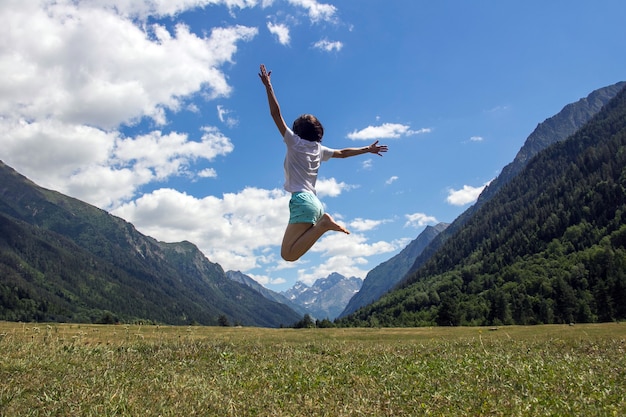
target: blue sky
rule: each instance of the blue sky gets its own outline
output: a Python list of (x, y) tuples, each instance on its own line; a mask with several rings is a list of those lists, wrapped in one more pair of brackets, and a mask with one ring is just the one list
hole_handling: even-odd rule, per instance
[[(3, 36), (0, 45), (0, 159), (39, 184), (89, 202), (133, 223), (141, 232), (167, 242), (187, 240), (196, 244), (210, 260), (253, 277), (272, 290), (285, 290), (299, 280), (309, 284), (334, 272), (364, 278), (368, 271), (398, 253), (428, 225), (452, 221), (476, 199), (480, 191), (512, 159), (536, 125), (594, 90), (626, 79), (626, 1), (543, 1), (292, 0), (72, 0), (3, 0), (0, 5)], [(320, 170), (317, 192), (329, 212), (353, 233), (328, 233), (298, 263), (281, 261), (278, 250), (288, 216), (288, 195), (282, 190), (284, 146), (270, 117), (265, 92), (257, 74), (262, 62), (272, 71), (273, 84), (288, 125), (302, 113), (315, 113), (325, 126), (324, 145), (334, 148), (365, 146), (378, 139), (390, 148), (382, 159), (374, 154), (328, 161)]]

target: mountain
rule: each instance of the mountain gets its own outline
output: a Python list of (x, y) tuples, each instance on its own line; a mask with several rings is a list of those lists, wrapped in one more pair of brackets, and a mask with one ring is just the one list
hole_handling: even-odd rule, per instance
[[(420, 236), (395, 257), (373, 269), (366, 277), (362, 288), (350, 301), (348, 305), (339, 317), (344, 317), (354, 312), (360, 308), (376, 300), (399, 282), (418, 269), (442, 246), (444, 242), (458, 231), (484, 203), (490, 200), (496, 193), (522, 170), (533, 156), (550, 145), (564, 140), (575, 132), (587, 122), (626, 85), (625, 81), (593, 91), (588, 96), (574, 103), (568, 104), (556, 115), (539, 124), (526, 141), (512, 162), (503, 168), (502, 172), (483, 191), (475, 204), (464, 212), (451, 224), (443, 228), (436, 233), (432, 230), (425, 230), (424, 240), (418, 244), (417, 240), (422, 240)], [(406, 266), (408, 261), (411, 265)]]
[(566, 140), (553, 144), (533, 157), (520, 172), (504, 185), (469, 218), (456, 233), (443, 242), (438, 251), (405, 279), (397, 289), (340, 321), (341, 325), (411, 326), (422, 325), (484, 325), (587, 322), (622, 320), (626, 318), (626, 88), (623, 88), (587, 123)]
[(411, 242), (399, 253), (395, 256), (371, 270), (364, 279), (361, 289), (352, 297), (344, 310), (339, 317), (347, 316), (362, 307), (370, 303), (375, 301), (401, 281), (410, 268), (414, 263), (416, 259), (434, 238), (449, 226), (445, 223), (440, 223), (434, 226), (427, 226), (418, 237)]
[(484, 189), (478, 200), (479, 205), (483, 202), (488, 201), (501, 187), (507, 183), (521, 171), (533, 157), (543, 150), (552, 145), (568, 138), (583, 126), (626, 86), (626, 82), (620, 82), (613, 85), (598, 89), (576, 102), (568, 104), (556, 115), (539, 124), (527, 139), (522, 147), (512, 162), (503, 168), (499, 176)]
[(264, 297), (272, 301), (287, 305), (287, 306), (301, 315), (307, 314), (308, 312), (304, 307), (292, 301), (280, 293), (268, 289), (249, 276), (239, 271), (227, 271), (225, 276), (234, 281), (247, 286), (258, 292)]
[(556, 115), (539, 124), (527, 139), (522, 147), (512, 162), (503, 168), (501, 172), (482, 192), (474, 205), (469, 208), (450, 224), (448, 228), (437, 236), (433, 240), (416, 259), (406, 275), (413, 273), (420, 267), (442, 246), (445, 241), (456, 233), (474, 214), (479, 208), (493, 197), (497, 192), (517, 175), (528, 163), (534, 156), (551, 145), (565, 140), (583, 126), (599, 112), (601, 108), (613, 98), (626, 86), (626, 82), (621, 82), (595, 90), (586, 97), (567, 105)]
[(317, 319), (326, 319), (333, 320), (342, 312), (349, 301), (352, 297), (361, 287), (363, 280), (356, 277), (347, 278), (340, 274), (336, 273), (332, 273), (328, 277), (319, 279), (310, 287), (301, 282), (297, 282), (292, 288), (281, 293), (287, 298), (293, 302), (302, 306), (307, 310), (308, 314)]
[(250, 288), (229, 280), (220, 265), (210, 262), (191, 242), (163, 243), (140, 233), (129, 223), (93, 206), (53, 191), (39, 187), (0, 161), (0, 320), (93, 322), (144, 321), (171, 324), (217, 324), (221, 315), (231, 322), (244, 325), (273, 327), (295, 323), (301, 316), (286, 306), (266, 299)]

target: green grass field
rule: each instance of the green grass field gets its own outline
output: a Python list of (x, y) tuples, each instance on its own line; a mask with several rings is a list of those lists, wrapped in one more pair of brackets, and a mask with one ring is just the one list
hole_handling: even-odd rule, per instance
[(0, 323), (0, 416), (375, 416), (519, 416), (626, 416), (626, 324), (613, 323), (594, 325), (479, 328), (345, 329), (286, 329), (54, 324)]

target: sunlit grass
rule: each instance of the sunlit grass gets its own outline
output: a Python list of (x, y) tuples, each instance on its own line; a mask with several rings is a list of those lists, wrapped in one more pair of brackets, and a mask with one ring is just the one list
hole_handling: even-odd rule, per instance
[(442, 415), (457, 416), (496, 415), (621, 416), (626, 412), (626, 324), (484, 328), (353, 329), (280, 329), (144, 326), (116, 326), (0, 323), (0, 416), (397, 416)]

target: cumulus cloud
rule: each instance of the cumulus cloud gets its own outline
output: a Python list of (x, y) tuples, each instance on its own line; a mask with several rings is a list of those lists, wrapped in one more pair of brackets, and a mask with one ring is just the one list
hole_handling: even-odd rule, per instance
[[(85, 0), (81, 2), (88, 6), (108, 9), (116, 12), (122, 15), (140, 19), (144, 19), (150, 16), (162, 17), (173, 16), (190, 9), (221, 5), (226, 7), (231, 10), (236, 9), (242, 9), (256, 6), (260, 3), (267, 5), (268, 1), (250, 0), (169, 0), (165, 1), (149, 0), (144, 1), (134, 0)], [(65, 0), (66, 4), (71, 1)]]
[(320, 197), (328, 196), (331, 197), (336, 197), (342, 193), (343, 191), (347, 191), (356, 187), (357, 186), (347, 184), (344, 182), (339, 182), (334, 178), (324, 179), (326, 178), (322, 178), (317, 180), (316, 187), (317, 195)]
[(328, 4), (319, 3), (315, 0), (288, 0), (290, 4), (304, 8), (308, 11), (308, 15), (311, 21), (315, 23), (322, 21), (326, 21), (331, 22), (335, 20), (337, 10), (335, 6)]
[(358, 233), (352, 233), (349, 235), (342, 233), (331, 233), (324, 236), (311, 250), (314, 252), (321, 252), (325, 257), (336, 256), (357, 257), (359, 256), (364, 257), (391, 252), (400, 248), (398, 245), (405, 242), (404, 240), (392, 241), (393, 242), (381, 241), (369, 243), (365, 235)]
[(289, 45), (290, 41), (290, 36), (289, 29), (286, 25), (282, 24), (275, 24), (268, 21), (267, 26), (268, 30), (274, 35), (275, 35), (279, 43), (283, 45)]
[(429, 216), (423, 213), (415, 213), (413, 214), (409, 214), (405, 215), (406, 219), (405, 227), (413, 227), (417, 228), (425, 226), (429, 224), (434, 224), (438, 223), (437, 219), (433, 216)]
[(253, 279), (260, 284), (264, 286), (273, 285), (278, 285), (283, 284), (287, 281), (283, 278), (276, 278), (270, 277), (266, 275), (250, 274), (245, 274), (248, 276)]
[(341, 255), (327, 258), (324, 263), (309, 269), (302, 269), (298, 271), (298, 280), (308, 285), (312, 285), (318, 278), (326, 277), (332, 273), (335, 272), (347, 277), (351, 277), (355, 276), (360, 277), (365, 277), (368, 271), (365, 267), (367, 264), (367, 260), (363, 257), (352, 257)]
[(336, 51), (340, 51), (343, 47), (343, 43), (339, 41), (331, 41), (324, 39), (313, 44), (314, 48), (322, 50), (328, 52)]
[[(393, 252), (407, 246), (409, 239), (398, 239), (391, 242), (379, 241), (370, 243), (360, 232), (370, 230), (387, 221), (379, 220), (356, 219), (347, 225), (353, 229), (353, 234), (333, 233), (325, 235), (310, 251), (322, 254), (324, 262), (310, 266), (305, 258), (294, 263), (281, 262), (275, 248), (280, 245), (285, 226), (289, 215), (288, 206), (290, 195), (279, 189), (269, 190), (249, 187), (237, 193), (228, 193), (220, 197), (210, 196), (200, 198), (172, 189), (159, 189), (147, 194), (114, 210), (114, 214), (129, 220), (144, 233), (163, 241), (175, 241), (188, 240), (194, 242), (211, 261), (219, 263), (225, 270), (250, 270), (261, 267), (276, 271), (286, 268), (298, 270), (298, 279), (310, 284), (317, 279), (335, 272), (348, 276), (364, 276), (368, 273), (366, 257)], [(285, 281), (280, 277), (249, 274), (262, 284), (278, 284)]]
[(461, 206), (475, 202), (481, 193), (484, 189), (489, 183), (489, 181), (483, 185), (479, 187), (475, 187), (467, 185), (464, 185), (462, 189), (457, 190), (451, 189), (448, 192), (448, 196), (446, 200), (449, 204), (457, 206)]
[[(0, 113), (11, 117), (31, 119), (52, 118), (67, 123), (84, 124), (108, 130), (124, 123), (131, 123), (142, 117), (149, 117), (163, 124), (163, 110), (179, 111), (183, 97), (204, 89), (211, 96), (227, 96), (231, 89), (218, 66), (230, 61), (237, 49), (236, 42), (251, 40), (256, 34), (258, 29), (241, 26), (213, 29), (209, 37), (203, 38), (191, 33), (185, 25), (176, 25), (173, 34), (159, 24), (145, 28), (106, 9), (89, 8), (81, 3), (53, 3), (44, 8), (35, 7), (39, 3), (26, 2), (14, 7), (0, 7), (0, 20), (5, 28), (4, 41), (0, 47), (0, 66), (5, 74), (13, 74), (0, 80), (0, 88), (4, 93), (0, 99)], [(38, 37), (31, 36), (32, 27), (38, 27)]]
[(140, 186), (174, 176), (189, 174), (189, 166), (199, 159), (211, 161), (216, 157), (230, 153), (234, 148), (230, 140), (213, 127), (204, 127), (199, 141), (191, 140), (186, 133), (154, 131), (133, 137), (125, 137), (117, 132), (108, 132), (84, 125), (66, 124), (53, 120), (44, 120), (40, 122), (31, 122), (0, 119), (0, 129), (4, 134), (2, 141), (9, 165), (16, 167), (37, 183), (89, 202), (100, 207), (110, 208), (122, 201), (132, 197)]
[(349, 223), (349, 229), (354, 230), (360, 232), (372, 230), (376, 228), (380, 225), (387, 222), (384, 220), (377, 220), (357, 218)]
[(365, 140), (388, 139), (392, 139), (426, 133), (430, 133), (431, 129), (425, 128), (417, 130), (412, 130), (409, 125), (390, 123), (385, 123), (378, 126), (369, 126), (363, 129), (353, 131), (347, 135), (348, 138), (354, 140)]
[(342, 233), (332, 233), (324, 236), (310, 251), (320, 253), (324, 260), (322, 264), (306, 269), (299, 270), (298, 280), (310, 285), (317, 279), (328, 276), (333, 272), (337, 272), (347, 277), (357, 276), (365, 277), (369, 271), (367, 257), (370, 256), (394, 252), (405, 247), (411, 239), (398, 239), (391, 242), (379, 241), (370, 243), (364, 235), (357, 233), (346, 235)]
[(179, 241), (186, 240), (194, 242), (211, 261), (219, 263), (226, 270), (230, 269), (243, 271), (257, 267), (268, 260), (261, 253), (256, 253), (266, 248), (280, 245), (285, 226), (289, 215), (288, 208), (289, 195), (281, 190), (267, 190), (249, 187), (237, 193), (227, 193), (220, 197), (212, 196), (200, 198), (172, 189), (159, 189), (147, 194), (114, 210), (112, 213), (128, 220), (144, 233), (163, 241)]
[(202, 170), (197, 173), (197, 176), (201, 178), (215, 178), (217, 177), (217, 173), (215, 169), (211, 168), (207, 168)]
[(114, 159), (122, 163), (133, 163), (136, 169), (147, 169), (153, 172), (155, 179), (160, 180), (179, 173), (191, 161), (195, 158), (202, 158), (210, 161), (218, 155), (225, 155), (231, 152), (234, 148), (230, 140), (213, 127), (203, 127), (204, 132), (201, 141), (188, 140), (187, 134), (171, 133), (164, 135), (159, 131), (154, 131), (148, 134), (119, 140), (116, 147)]
[[(5, 28), (0, 46), (0, 67), (5, 76), (0, 79), (0, 126), (3, 132), (3, 160), (41, 185), (58, 190), (102, 207), (110, 207), (119, 201), (133, 196), (139, 186), (186, 172), (188, 165), (200, 159), (210, 160), (233, 151), (230, 141), (213, 128), (206, 128), (200, 141), (195, 141), (186, 133), (155, 131), (135, 137), (126, 137), (117, 130), (122, 126), (135, 123), (144, 118), (150, 118), (156, 126), (167, 124), (166, 112), (180, 111), (187, 96), (202, 92), (209, 98), (227, 96), (232, 92), (220, 67), (232, 61), (239, 42), (252, 40), (258, 29), (242, 26), (214, 28), (208, 36), (199, 37), (182, 24), (175, 25), (172, 32), (160, 25), (141, 25), (127, 16), (139, 16), (151, 7), (162, 7), (162, 2), (101, 2), (94, 0), (84, 2), (62, 1), (23, 2), (9, 1), (0, 4), (0, 24)], [(37, 37), (32, 36), (32, 27), (37, 27)], [(178, 8), (184, 2), (170, 2)], [(148, 8), (142, 12), (134, 7)]]

